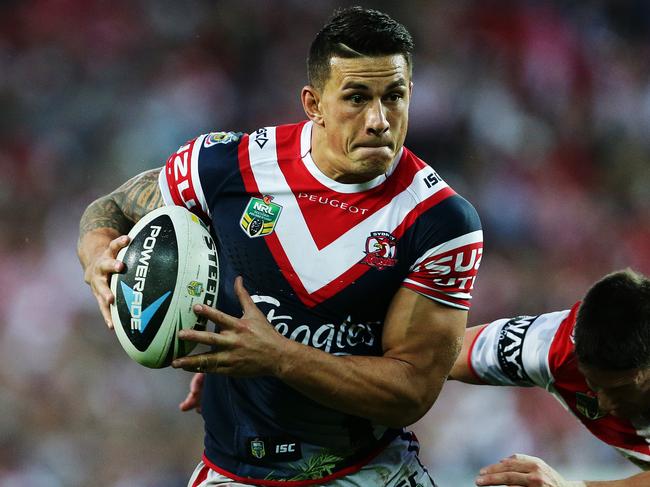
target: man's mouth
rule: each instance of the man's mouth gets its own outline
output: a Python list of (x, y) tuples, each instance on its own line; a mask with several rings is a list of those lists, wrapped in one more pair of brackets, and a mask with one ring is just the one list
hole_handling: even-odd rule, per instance
[(392, 144), (388, 142), (380, 143), (382, 142), (368, 142), (366, 143), (362, 143), (356, 144), (356, 147), (365, 148), (383, 148), (385, 147), (390, 149), (392, 146)]

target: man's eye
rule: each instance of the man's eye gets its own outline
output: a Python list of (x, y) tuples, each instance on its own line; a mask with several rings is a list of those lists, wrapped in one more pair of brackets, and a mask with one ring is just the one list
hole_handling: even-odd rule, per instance
[(357, 104), (361, 104), (365, 100), (363, 96), (359, 94), (353, 94), (355, 95), (350, 95), (348, 98), (352, 103)]
[(403, 98), (403, 95), (400, 93), (392, 93), (387, 96), (388, 101), (392, 102), (396, 102)]

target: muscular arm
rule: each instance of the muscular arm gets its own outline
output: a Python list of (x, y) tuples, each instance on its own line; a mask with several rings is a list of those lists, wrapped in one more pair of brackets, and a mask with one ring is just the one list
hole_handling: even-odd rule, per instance
[(449, 379), (471, 384), (486, 384), (479, 380), (471, 370), (469, 364), (469, 360), (470, 348), (479, 332), (487, 325), (482, 325), (465, 329), (461, 351), (457, 357), (449, 375)]
[(183, 329), (178, 337), (216, 346), (218, 352), (178, 359), (171, 365), (193, 371), (200, 365), (203, 370), (237, 376), (273, 375), (319, 403), (350, 414), (370, 419), (377, 423), (393, 427), (399, 427), (411, 424), (423, 416), (436, 400), (459, 350), (466, 321), (467, 312), (441, 305), (406, 288), (400, 289), (393, 299), (385, 320), (383, 336), (383, 357), (357, 356), (336, 356), (285, 338), (272, 327), (250, 298), (239, 277), (234, 285), (244, 313), (241, 319), (206, 307), (196, 312), (221, 325), (219, 334)]
[(88, 234), (99, 233), (114, 235), (125, 235), (135, 223), (147, 213), (163, 205), (162, 196), (158, 187), (158, 175), (161, 169), (157, 168), (142, 173), (131, 179), (109, 194), (96, 200), (87, 207), (82, 216), (80, 223), (80, 232), (78, 244), (78, 250), (82, 265), (87, 264), (86, 255), (82, 253), (85, 249), (83, 243)]
[(382, 357), (355, 356), (337, 357), (324, 352), (306, 348), (292, 341), (279, 368), (279, 378), (318, 402), (345, 412), (367, 418), (388, 426), (399, 427), (414, 423), (428, 411), (438, 397), (451, 366), (459, 351), (462, 334), (466, 321), (466, 312), (441, 305), (406, 288), (398, 291), (391, 304), (385, 322), (383, 337), (384, 353)]
[(108, 305), (114, 300), (107, 283), (110, 274), (122, 270), (122, 264), (115, 260), (117, 253), (128, 241), (118, 237), (125, 235), (140, 218), (152, 210), (163, 205), (162, 196), (158, 187), (158, 176), (160, 168), (141, 173), (128, 181), (111, 193), (94, 201), (85, 209), (80, 222), (80, 232), (77, 247), (78, 256), (84, 272), (84, 279), (90, 286), (97, 299), (103, 316), (108, 326), (112, 328)]

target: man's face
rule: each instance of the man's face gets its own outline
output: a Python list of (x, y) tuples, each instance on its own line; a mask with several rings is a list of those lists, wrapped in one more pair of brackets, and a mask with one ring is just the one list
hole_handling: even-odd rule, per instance
[(586, 380), (588, 385), (597, 395), (599, 408), (603, 411), (615, 416), (628, 419), (639, 419), (643, 417), (647, 420), (650, 413), (650, 369), (633, 369), (622, 371), (613, 371), (580, 365), (580, 369)]
[(341, 182), (363, 182), (385, 173), (403, 144), (407, 131), (411, 84), (409, 68), (403, 55), (390, 55), (377, 57), (348, 58), (332, 57), (330, 75), (320, 93), (319, 108), (322, 116), (321, 123), (325, 133), (326, 145), (323, 159), (316, 162), (327, 175)]

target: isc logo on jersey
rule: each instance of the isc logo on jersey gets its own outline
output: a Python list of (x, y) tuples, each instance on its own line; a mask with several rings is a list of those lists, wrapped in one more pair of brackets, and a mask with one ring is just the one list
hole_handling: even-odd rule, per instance
[(215, 303), (218, 284), (218, 262), (215, 244), (208, 231), (192, 213), (182, 207), (164, 207), (151, 212), (136, 224), (130, 233), (131, 243), (117, 255), (127, 265), (124, 274), (114, 274), (111, 279), (111, 289), (115, 297), (115, 303), (110, 308), (117, 336), (126, 352), (137, 362), (149, 367), (165, 367), (174, 359), (189, 353), (195, 344), (176, 339), (177, 331), (184, 328), (204, 328), (205, 320), (199, 320), (192, 310), (193, 304), (202, 303), (212, 307)]

